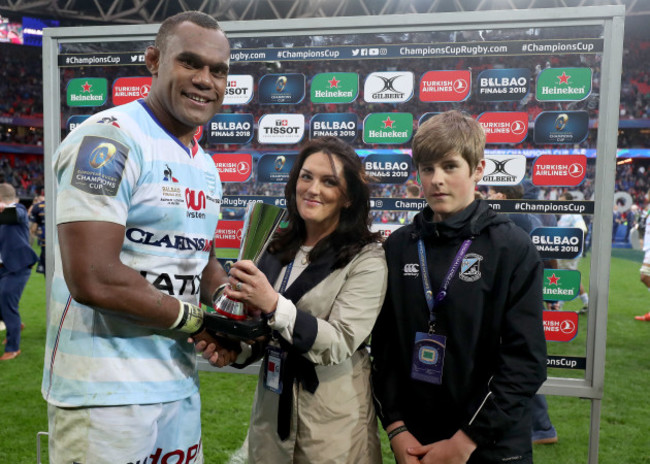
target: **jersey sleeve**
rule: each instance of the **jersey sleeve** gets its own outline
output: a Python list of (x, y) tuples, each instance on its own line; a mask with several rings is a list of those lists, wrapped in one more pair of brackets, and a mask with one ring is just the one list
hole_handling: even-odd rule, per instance
[(142, 157), (137, 143), (126, 136), (122, 130), (109, 124), (95, 123), (90, 122), (75, 130), (61, 145), (55, 154), (54, 169), (58, 186), (56, 217), (56, 224), (85, 221), (102, 221), (125, 225), (131, 197), (139, 179), (142, 167)]

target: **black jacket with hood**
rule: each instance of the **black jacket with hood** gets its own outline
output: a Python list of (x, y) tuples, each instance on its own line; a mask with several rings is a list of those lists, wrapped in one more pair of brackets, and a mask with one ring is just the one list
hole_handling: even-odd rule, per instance
[[(532, 462), (531, 431), (529, 401), (546, 378), (546, 346), (542, 318), (542, 290), (543, 270), (539, 256), (529, 237), (506, 217), (495, 214), (484, 201), (476, 200), (464, 210), (441, 222), (432, 222), (433, 213), (428, 206), (415, 217), (413, 223), (397, 230), (386, 240), (385, 247), (389, 272), (386, 299), (372, 335), (373, 385), (378, 414), (384, 427), (401, 419), (422, 445), (449, 438), (460, 428), (478, 445), (469, 463), (507, 462), (512, 463)], [(429, 315), (420, 274), (417, 245), (420, 236), (425, 244), (431, 284), (436, 295), (463, 240), (473, 238), (464, 264), (451, 280), (446, 298), (436, 306), (436, 332), (448, 336), (441, 386), (410, 379), (415, 332), (427, 332)]]

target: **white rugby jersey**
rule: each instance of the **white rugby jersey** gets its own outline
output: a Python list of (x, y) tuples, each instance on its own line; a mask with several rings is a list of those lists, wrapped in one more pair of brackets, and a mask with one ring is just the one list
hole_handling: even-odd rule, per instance
[[(92, 116), (67, 136), (53, 157), (57, 188), (56, 224), (83, 221), (107, 221), (125, 226), (125, 235), (120, 257), (124, 264), (136, 270), (158, 289), (178, 299), (198, 305), (200, 276), (207, 263), (218, 220), (222, 190), (219, 176), (213, 161), (197, 144), (190, 150), (162, 127), (142, 99)], [(120, 318), (78, 303), (71, 298), (63, 276), (58, 240), (55, 240), (55, 271), (52, 283), (42, 393), (48, 402), (60, 406), (140, 404), (173, 401), (187, 397), (198, 390), (194, 346), (188, 343), (186, 333), (140, 327)], [(102, 246), (102, 236), (96, 238), (98, 248)]]

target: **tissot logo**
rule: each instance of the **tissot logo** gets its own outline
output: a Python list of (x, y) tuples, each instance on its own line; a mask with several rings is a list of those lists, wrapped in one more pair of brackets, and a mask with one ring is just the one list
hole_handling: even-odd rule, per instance
[(214, 116), (208, 124), (208, 134), (207, 138), (209, 143), (214, 144), (246, 144), (252, 139), (254, 130), (254, 118), (252, 114), (244, 114), (238, 113), (234, 114), (222, 113)]
[(477, 83), (476, 98), (480, 101), (518, 101), (523, 99), (529, 92), (531, 72), (525, 68), (517, 68), (513, 69), (493, 69), (482, 71), (477, 78)]
[(584, 180), (586, 172), (587, 159), (585, 155), (541, 155), (534, 161), (532, 173), (532, 181), (534, 185), (543, 186), (577, 186)]
[(396, 103), (408, 101), (412, 98), (414, 89), (414, 77), (412, 72), (374, 72), (367, 77), (364, 84), (364, 101), (369, 102)]
[(247, 153), (213, 153), (212, 158), (219, 173), (219, 176), (222, 182), (244, 182), (248, 180), (252, 171), (252, 155)]
[(393, 144), (399, 144), (408, 142), (411, 138), (413, 130), (413, 117), (411, 113), (371, 113), (364, 120), (363, 137), (364, 143)]
[(592, 71), (590, 68), (549, 68), (543, 70), (539, 75), (537, 80), (536, 95), (537, 100), (544, 101), (573, 101), (585, 99), (591, 93)]
[(141, 98), (145, 98), (150, 91), (152, 79), (151, 77), (125, 77), (116, 79), (113, 85), (112, 95), (113, 105), (122, 105)]
[(262, 77), (259, 83), (259, 102), (262, 104), (291, 104), (298, 103), (303, 100), (305, 93), (305, 75), (297, 73), (291, 73), (287, 74), (269, 74)]
[(326, 136), (335, 136), (349, 143), (355, 141), (357, 134), (357, 116), (353, 113), (318, 113), (313, 116), (310, 122), (310, 139)]
[(515, 144), (520, 143), (527, 137), (528, 131), (528, 116), (526, 112), (484, 112), (477, 119), (483, 128), (486, 135), (486, 143), (491, 144)]
[(526, 157), (523, 155), (485, 155), (486, 165), (484, 175), (478, 185), (492, 185), (496, 186), (515, 185), (519, 184), (523, 179), (526, 172)]
[(261, 117), (258, 123), (258, 142), (268, 144), (291, 144), (300, 142), (304, 136), (305, 122), (303, 114), (268, 114)]
[(359, 83), (359, 78), (357, 73), (342, 72), (340, 73), (321, 73), (314, 76), (311, 82), (311, 101), (315, 103), (349, 103), (355, 101), (358, 95)]
[(443, 102), (464, 101), (469, 96), (471, 87), (471, 72), (467, 70), (451, 71), (429, 71), (423, 75), (420, 81), (419, 92), (420, 100), (426, 102), (434, 102), (436, 101)]
[(253, 77), (250, 75), (228, 75), (226, 88), (223, 105), (241, 105), (249, 103), (253, 96)]
[(538, 144), (576, 144), (582, 142), (587, 138), (589, 127), (589, 116), (587, 111), (566, 111), (564, 112), (554, 111), (540, 113), (535, 120), (534, 131), (534, 142)]
[(107, 101), (108, 93), (108, 86), (106, 78), (74, 78), (69, 81), (67, 87), (67, 106), (82, 106), (86, 107), (93, 106), (101, 106)]

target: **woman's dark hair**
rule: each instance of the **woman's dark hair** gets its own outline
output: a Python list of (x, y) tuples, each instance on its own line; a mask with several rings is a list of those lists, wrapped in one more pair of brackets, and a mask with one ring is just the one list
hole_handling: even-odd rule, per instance
[(336, 173), (333, 156), (341, 162), (347, 190), (342, 192), (349, 205), (341, 210), (339, 223), (332, 233), (319, 241), (309, 254), (309, 260), (313, 261), (328, 253), (334, 254), (335, 258), (334, 269), (343, 267), (368, 243), (381, 241), (380, 234), (371, 232), (369, 228), (371, 222), (369, 201), (370, 195), (363, 166), (355, 150), (337, 137), (322, 137), (311, 141), (303, 147), (290, 173), (285, 189), (289, 223), (287, 228), (279, 230), (268, 248), (269, 253), (278, 255), (282, 263), (286, 264), (293, 260), (300, 246), (306, 238), (306, 226), (298, 212), (296, 198), (296, 187), (303, 164), (310, 155), (321, 152), (329, 156), (333, 171)]

